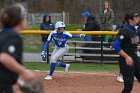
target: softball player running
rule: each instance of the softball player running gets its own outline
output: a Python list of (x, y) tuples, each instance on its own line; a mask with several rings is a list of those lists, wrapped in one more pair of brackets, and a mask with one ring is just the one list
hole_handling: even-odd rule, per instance
[(44, 79), (48, 80), (52, 80), (54, 78), (52, 77), (56, 66), (62, 67), (64, 68), (64, 72), (65, 74), (67, 73), (70, 66), (70, 64), (66, 64), (58, 61), (59, 59), (60, 58), (68, 52), (68, 39), (71, 38), (78, 38), (86, 36), (83, 34), (77, 35), (73, 35), (66, 31), (65, 30), (65, 26), (64, 22), (59, 21), (59, 23), (58, 21), (55, 25), (55, 29), (57, 30), (52, 31), (49, 36), (44, 46), (44, 48), (41, 54), (42, 57), (46, 57), (46, 50), (49, 45), (49, 44), (53, 39), (53, 41), (55, 45), (54, 51), (53, 52), (51, 56), (50, 63), (50, 71), (49, 75), (44, 78)]

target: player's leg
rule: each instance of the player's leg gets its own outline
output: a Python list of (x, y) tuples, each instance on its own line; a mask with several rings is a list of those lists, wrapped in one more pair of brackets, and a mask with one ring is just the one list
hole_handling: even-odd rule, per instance
[(45, 77), (45, 79), (50, 80), (54, 78), (52, 77), (56, 66), (57, 64), (57, 66), (65, 68), (66, 73), (68, 70), (69, 65), (61, 62), (57, 62), (57, 60), (65, 54), (67, 53), (68, 49), (69, 48), (65, 47), (63, 48), (58, 48), (53, 51), (50, 62), (50, 72), (49, 76)]
[(52, 76), (55, 69), (57, 60), (53, 58), (57, 58), (55, 56), (56, 52), (60, 49), (59, 48), (55, 48), (52, 53), (50, 61), (50, 74), (48, 75)]
[[(119, 71), (119, 75), (117, 76), (117, 81), (119, 81), (120, 83), (123, 83), (125, 81), (123, 80), (123, 75), (122, 75), (122, 72), (121, 69), (119, 69), (120, 71)], [(119, 64), (120, 65), (120, 64)], [(120, 66), (119, 67), (120, 67)]]
[(121, 83), (123, 83), (124, 82), (123, 77), (123, 76), (120, 72), (119, 75), (117, 77), (117, 81)]
[(64, 56), (68, 51), (68, 47), (63, 47), (65, 48), (60, 48), (57, 52), (56, 54), (57, 62), (57, 66), (62, 67), (64, 67), (65, 69), (66, 65), (67, 64), (60, 62), (62, 61), (58, 61), (58, 60)]
[(138, 57), (136, 58), (135, 69), (135, 76), (140, 84), (140, 61)]
[(54, 54), (57, 52), (58, 48), (55, 48), (52, 53), (50, 61), (50, 70), (49, 75), (44, 78), (44, 79), (48, 80), (52, 80), (54, 78), (52, 76), (54, 72), (56, 65), (56, 61), (54, 62), (52, 58), (54, 58)]
[(119, 64), (121, 65), (119, 65), (122, 72), (124, 83), (124, 88), (122, 92), (123, 93), (131, 93), (133, 87), (134, 77), (134, 68), (136, 67), (132, 66), (132, 67), (127, 66), (126, 62), (124, 58), (120, 57), (119, 60)]
[(67, 53), (68, 49), (68, 47), (62, 47), (64, 48), (60, 48), (52, 55), (51, 60), (51, 62), (56, 62), (56, 65), (60, 67), (62, 67), (66, 69), (70, 66), (69, 65), (61, 62), (60, 61), (58, 62), (59, 59)]
[(68, 49), (67, 47), (63, 47), (65, 48), (60, 48), (53, 54), (51, 58), (51, 62), (56, 62), (56, 64), (57, 66), (65, 68), (67, 65), (66, 64), (59, 61), (58, 63), (58, 60), (67, 53)]
[[(68, 51), (68, 47), (64, 47), (66, 48), (61, 48), (56, 52), (60, 54), (58, 55), (57, 56), (58, 59), (57, 60), (60, 58), (62, 58)], [(70, 66), (70, 64), (66, 64), (62, 62), (58, 61), (57, 62), (57, 66), (65, 68), (64, 69), (64, 72), (66, 75)]]

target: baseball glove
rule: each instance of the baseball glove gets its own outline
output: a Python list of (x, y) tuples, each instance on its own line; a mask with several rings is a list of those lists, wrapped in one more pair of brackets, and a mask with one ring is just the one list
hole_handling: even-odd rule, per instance
[(20, 90), (24, 93), (44, 93), (43, 84), (42, 82), (35, 80), (31, 80), (33, 81), (27, 82), (25, 83), (24, 81), (20, 80), (20, 85), (19, 83), (20, 87)]

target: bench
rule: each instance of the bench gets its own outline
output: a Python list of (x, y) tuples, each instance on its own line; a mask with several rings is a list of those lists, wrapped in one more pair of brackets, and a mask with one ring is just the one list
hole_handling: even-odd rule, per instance
[[(91, 58), (95, 57), (99, 59), (98, 61), (102, 62), (100, 61), (101, 59), (101, 55), (102, 57), (101, 51), (101, 47), (86, 47), (82, 46), (84, 47), (78, 46), (76, 45), (79, 44), (88, 44), (86, 43), (95, 44), (99, 44), (102, 42), (94, 41), (68, 41), (68, 43), (71, 43), (75, 45), (73, 46), (69, 46), (69, 49), (74, 49), (74, 53), (69, 53), (65, 54), (63, 58), (61, 59), (64, 60), (64, 58), (66, 62), (65, 56), (74, 56), (74, 59), (70, 59), (72, 60), (79, 61), (78, 58), (81, 58), (81, 61), (86, 62), (88, 61), (86, 60), (84, 60), (84, 57), (91, 57)], [(85, 50), (98, 51), (99, 51), (99, 54), (95, 53), (94, 54), (92, 53), (77, 53), (77, 50), (83, 50), (81, 51)], [(104, 54), (104, 57), (112, 58), (113, 57), (118, 57), (118, 55), (110, 54)], [(103, 50), (106, 51), (110, 51), (111, 53), (112, 49), (111, 48), (103, 47)], [(104, 44), (108, 44), (110, 43), (104, 42), (102, 43)], [(91, 60), (87, 60), (89, 61)]]

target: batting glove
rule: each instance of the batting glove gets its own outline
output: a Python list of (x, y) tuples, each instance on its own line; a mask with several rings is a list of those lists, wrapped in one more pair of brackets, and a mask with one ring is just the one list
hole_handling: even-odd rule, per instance
[(85, 37), (85, 34), (80, 34), (80, 37)]
[(46, 52), (44, 51), (42, 51), (41, 56), (44, 58), (46, 58)]

